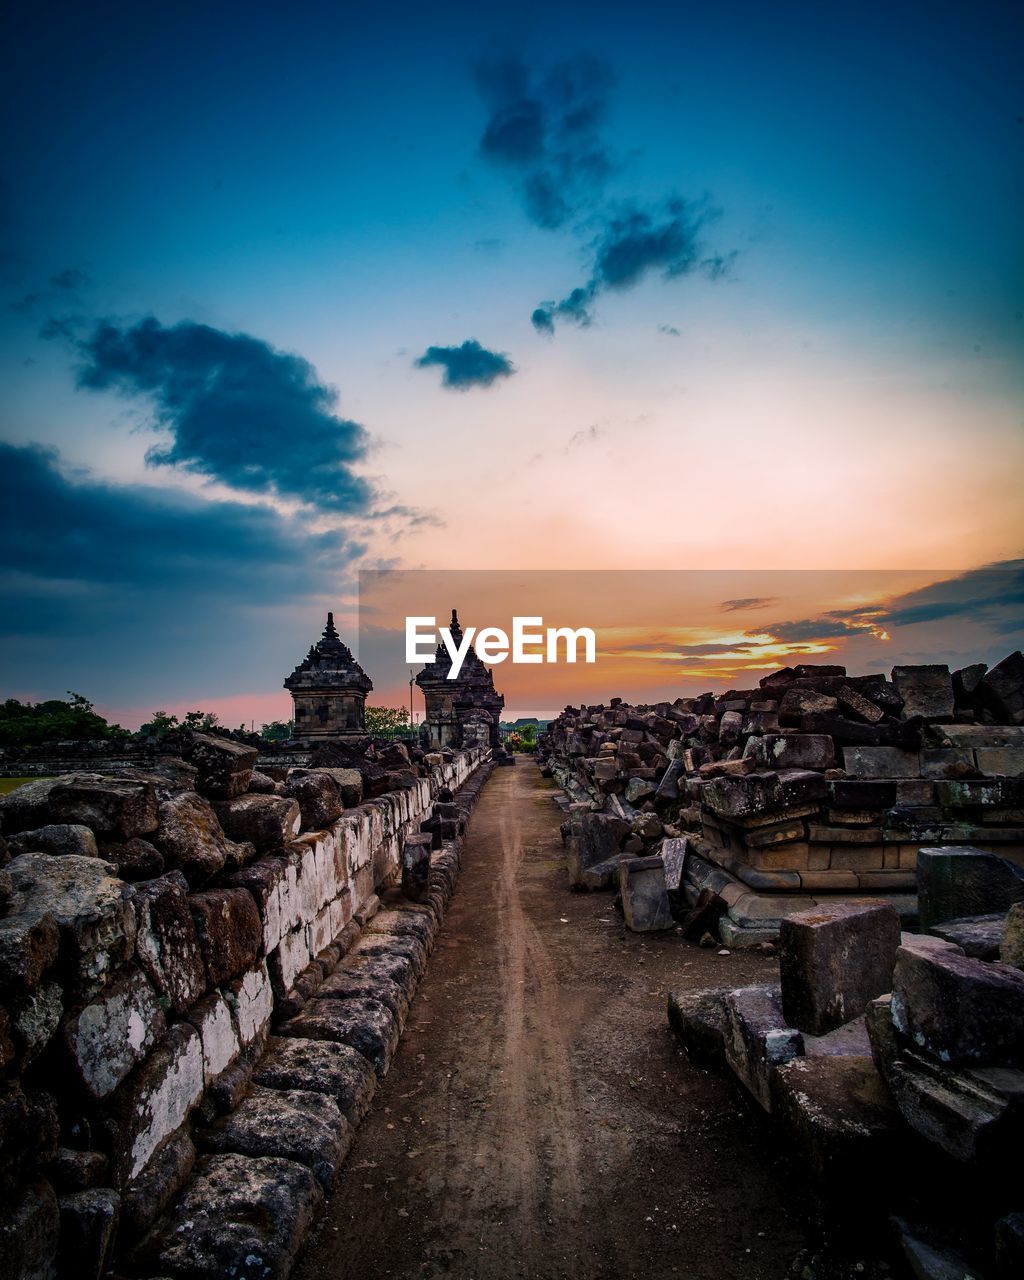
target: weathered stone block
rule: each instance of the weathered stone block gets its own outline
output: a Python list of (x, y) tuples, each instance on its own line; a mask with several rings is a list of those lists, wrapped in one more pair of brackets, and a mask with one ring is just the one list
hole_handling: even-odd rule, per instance
[(130, 966), (106, 985), (96, 998), (77, 1013), (66, 1024), (65, 1037), (72, 1067), (77, 1077), (90, 1095), (98, 1100), (107, 1097), (123, 1081), (134, 1066), (143, 1059), (165, 1031), (165, 1018), (152, 987), (141, 969)]
[(199, 1034), (202, 1046), (205, 1084), (208, 1086), (234, 1062), (241, 1049), (238, 1032), (228, 1004), (219, 992), (214, 992), (197, 1003), (188, 1013), (188, 1020)]
[(756, 986), (730, 991), (725, 998), (726, 1027), (725, 1048), (726, 1061), (741, 1082), (767, 1112), (772, 1108), (771, 1073), (774, 1068), (802, 1054), (803, 1040), (799, 1031), (786, 1025), (778, 988)]
[(8, 843), (11, 855), (27, 852), (42, 852), (57, 856), (72, 854), (96, 858), (100, 855), (94, 834), (87, 826), (74, 824), (50, 824), (34, 830), (25, 831), (11, 837)]
[(920, 776), (920, 752), (890, 746), (858, 745), (845, 745), (842, 750), (844, 770), (853, 778), (884, 779), (916, 778)]
[(43, 854), (23, 854), (11, 861), (7, 869), (14, 891), (11, 913), (34, 917), (51, 916), (59, 928), (61, 961), (71, 996), (88, 1000), (133, 953), (136, 933), (136, 922), (131, 890), (121, 881), (110, 875), (110, 866), (101, 860), (72, 855), (56, 858)]
[(674, 926), (665, 883), (664, 862), (660, 856), (636, 858), (623, 858), (619, 865), (619, 882), (626, 925), (630, 930), (640, 932), (664, 930)]
[(1005, 918), (1001, 937), (999, 959), (1006, 964), (1024, 971), (1024, 903), (1015, 903), (1010, 909)]
[(262, 927), (253, 897), (245, 889), (215, 889), (191, 895), (188, 900), (206, 970), (208, 986), (221, 986), (255, 965), (262, 941)]
[(987, 673), (981, 681), (981, 695), (986, 705), (1005, 723), (1012, 725), (1024, 725), (1024, 654), (1019, 650), (1009, 655)]
[(284, 928), (282, 908), (282, 891), (287, 876), (286, 861), (271, 857), (258, 860), (225, 877), (222, 882), (224, 887), (244, 888), (253, 896), (261, 920), (262, 934), (261, 954), (269, 955), (280, 942)]
[(249, 794), (238, 796), (234, 799), (216, 802), (215, 810), (224, 830), (233, 840), (250, 842), (259, 853), (269, 853), (281, 849), (299, 834), (301, 823), (301, 810), (296, 800), (286, 797)]
[(619, 854), (623, 843), (630, 833), (630, 826), (627, 821), (614, 815), (578, 810), (570, 815), (571, 837), (567, 852), (567, 866), (571, 886), (581, 886), (581, 873), (587, 868), (614, 858)]
[(105, 1275), (113, 1252), (120, 1215), (120, 1196), (111, 1188), (96, 1188), (61, 1196), (59, 1203), (61, 1234), (59, 1256), (59, 1264), (62, 1274), (85, 1280), (100, 1280)]
[(923, 1051), (942, 1062), (953, 1065), (984, 1066), (1024, 1066), (1024, 973), (1009, 966), (973, 959), (937, 939), (906, 939), (897, 952), (893, 986), (892, 1013), (895, 1027)]
[(934, 925), (951, 919), (1007, 912), (1014, 902), (1024, 901), (1024, 870), (998, 855), (966, 846), (921, 847), (917, 861), (920, 928), (928, 930)]
[(312, 1091), (332, 1098), (353, 1129), (359, 1124), (368, 1110), (376, 1088), (377, 1077), (370, 1062), (352, 1046), (335, 1041), (272, 1036), (253, 1076), (254, 1082), (267, 1088)]
[(135, 837), (124, 841), (101, 840), (98, 847), (99, 856), (110, 864), (120, 878), (129, 881), (138, 881), (153, 878), (163, 873), (165, 866), (164, 856), (151, 842), (141, 837)]
[(197, 789), (205, 796), (218, 800), (236, 798), (247, 791), (258, 755), (257, 749), (222, 738), (193, 732), (183, 746), (183, 755), (198, 771)]
[(345, 1000), (356, 998), (374, 1000), (386, 1006), (397, 1020), (400, 1030), (404, 1025), (411, 1004), (408, 995), (394, 980), (383, 974), (356, 969), (340, 969), (322, 982), (317, 993), (320, 1000), (335, 998)]
[(57, 923), (51, 915), (35, 910), (26, 910), (0, 918), (0, 988), (9, 994), (19, 990), (32, 990), (58, 960), (60, 935)]
[(204, 1082), (202, 1048), (198, 1033), (190, 1025), (178, 1024), (170, 1029), (162, 1042), (128, 1078), (111, 1098), (111, 1110), (116, 1121), (114, 1146), (112, 1156), (114, 1170), (120, 1184), (137, 1176), (160, 1145), (180, 1128), (202, 1095)]
[(666, 838), (662, 843), (659, 851), (664, 864), (664, 876), (666, 888), (669, 892), (680, 892), (682, 885), (682, 881), (689, 845), (686, 837)]
[(242, 1047), (248, 1046), (264, 1033), (269, 1026), (273, 1010), (273, 992), (265, 962), (245, 974), (227, 987), (224, 994), (233, 1014)]
[(900, 943), (900, 921), (894, 906), (881, 903), (833, 903), (789, 916), (781, 921), (779, 942), (782, 1007), (787, 1023), (808, 1034), (821, 1035), (863, 1014), (869, 1002), (891, 989), (896, 953)]
[(340, 816), (344, 808), (340, 786), (328, 772), (317, 771), (298, 775), (291, 775), (285, 785), (283, 795), (294, 800), (299, 804), (301, 817), (301, 829), (318, 831), (324, 829)]
[(829, 1055), (810, 1057), (796, 1057), (778, 1066), (771, 1074), (772, 1112), (820, 1186), (834, 1192), (842, 1188), (863, 1196), (865, 1179), (876, 1176), (880, 1162), (897, 1153), (899, 1140), (898, 1115), (870, 1056)]
[(56, 1274), (60, 1221), (58, 1201), (49, 1183), (41, 1178), (18, 1190), (12, 1199), (0, 1205), (0, 1275), (5, 1280), (54, 1280)]
[(324, 1198), (320, 1185), (308, 1167), (287, 1159), (228, 1154), (207, 1157), (200, 1161), (196, 1174), (147, 1245), (146, 1254), (155, 1273), (185, 1280), (285, 1280)]
[(413, 967), (417, 980), (423, 976), (427, 961), (427, 949), (419, 939), (406, 936), (395, 936), (375, 935), (365, 930), (350, 953), (353, 958), (368, 957), (382, 958), (399, 957), (406, 958)]
[(832, 739), (826, 735), (805, 733), (787, 734), (766, 734), (762, 740), (763, 762), (766, 768), (775, 770), (790, 769), (826, 770), (835, 765), (835, 754)]
[(359, 999), (339, 1000), (318, 998), (308, 1003), (298, 1016), (284, 1023), (278, 1030), (282, 1036), (295, 1036), (305, 1039), (333, 1040), (350, 1046), (362, 1054), (373, 1066), (380, 1078), (386, 1073), (399, 1040), (399, 1025), (388, 1008), (376, 1001)]
[(960, 1071), (940, 1066), (915, 1053), (905, 1053), (889, 1067), (888, 1083), (893, 1097), (905, 1120), (916, 1132), (958, 1161), (991, 1163), (993, 1167), (1014, 1158), (1024, 1137), (1024, 1072), (1002, 1068), (986, 1068)]
[(136, 1241), (145, 1234), (185, 1184), (195, 1164), (196, 1152), (188, 1129), (181, 1129), (172, 1135), (153, 1155), (141, 1171), (122, 1191), (122, 1230), (129, 1240)]
[(159, 808), (160, 827), (154, 836), (154, 842), (163, 854), (168, 867), (181, 869), (193, 885), (198, 886), (206, 883), (226, 866), (239, 866), (251, 858), (251, 849), (240, 847), (226, 837), (214, 809), (208, 801), (195, 792), (182, 792), (164, 801)]
[(668, 1021), (693, 1062), (721, 1068), (725, 1066), (725, 1038), (727, 1023), (724, 1002), (727, 989), (688, 989), (669, 993), (668, 998)]
[[(23, 784), (8, 794), (0, 797), (0, 828), (7, 837), (19, 832), (41, 828), (50, 822), (49, 796), (52, 789), (60, 783), (69, 781), (68, 776), (60, 778), (49, 778)], [(87, 777), (99, 781), (99, 775), (73, 775), (77, 777)]]
[(275, 1156), (295, 1161), (311, 1169), (325, 1190), (330, 1190), (352, 1141), (352, 1128), (332, 1098), (321, 1092), (270, 1089), (257, 1086), (232, 1114), (216, 1122), (197, 1136), (201, 1149), (218, 1153), (235, 1153), (251, 1156)]
[(49, 811), (54, 822), (85, 825), (97, 834), (119, 839), (143, 836), (155, 830), (158, 824), (157, 801), (153, 786), (147, 782), (107, 778), (94, 782), (60, 780), (49, 792)]
[(134, 889), (137, 920), (136, 955), (138, 962), (159, 995), (165, 998), (176, 1013), (182, 1014), (202, 995), (206, 987), (206, 976), (197, 936), (187, 897), (187, 882), (182, 872), (174, 872), (139, 885)]
[(402, 891), (411, 901), (420, 902), (425, 896), (429, 886), (431, 839), (428, 834), (415, 833), (406, 837), (402, 847)]
[(982, 960), (1000, 960), (1000, 946), (1003, 934), (1004, 916), (998, 914), (970, 917), (947, 921), (931, 927), (931, 934), (956, 945), (967, 955)]

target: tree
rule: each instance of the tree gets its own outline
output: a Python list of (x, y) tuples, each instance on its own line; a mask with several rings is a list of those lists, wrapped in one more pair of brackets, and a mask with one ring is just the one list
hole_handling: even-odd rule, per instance
[(407, 729), (409, 722), (409, 710), (404, 707), (396, 708), (372, 706), (365, 706), (365, 724), (367, 733), (374, 737), (390, 737), (395, 736)]
[(94, 711), (93, 704), (81, 694), (68, 690), (68, 701), (54, 699), (36, 703), (23, 703), (16, 699), (7, 699), (0, 707), (0, 746), (23, 747), (49, 741), (66, 740), (108, 739), (128, 737), (129, 733), (118, 725), (112, 725)]
[(289, 740), (291, 736), (291, 723), (278, 720), (261, 726), (260, 736), (266, 741), (273, 742)]

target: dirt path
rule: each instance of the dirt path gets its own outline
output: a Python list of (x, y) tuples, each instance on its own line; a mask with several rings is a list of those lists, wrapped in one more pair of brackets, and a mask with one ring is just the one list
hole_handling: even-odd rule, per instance
[(602, 1280), (680, 1276), (693, 1280), (781, 1280), (805, 1239), (788, 1201), (785, 1174), (731, 1085), (688, 1064), (667, 1029), (664, 1000), (670, 988), (763, 980), (772, 973), (772, 960), (740, 953), (725, 957), (688, 947), (676, 936), (628, 935), (607, 895), (575, 895), (566, 890), (559, 833), (560, 813), (533, 761), (521, 759), (517, 767), (495, 770), (471, 820), (460, 883), (414, 1005), (402, 1044), (299, 1268), (299, 1280), (451, 1276), (496, 1280)]

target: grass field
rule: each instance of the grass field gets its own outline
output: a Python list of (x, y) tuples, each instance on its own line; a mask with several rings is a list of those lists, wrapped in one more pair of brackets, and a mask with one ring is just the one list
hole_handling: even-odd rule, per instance
[(8, 794), (23, 784), (40, 780), (36, 777), (10, 777), (6, 778), (0, 778), (0, 795), (4, 795)]

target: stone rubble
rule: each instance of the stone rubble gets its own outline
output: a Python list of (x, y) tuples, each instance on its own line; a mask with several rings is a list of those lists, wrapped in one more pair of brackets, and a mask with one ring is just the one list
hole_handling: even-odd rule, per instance
[(727, 948), (777, 941), (782, 920), (843, 896), (883, 896), (898, 909), (904, 924), (913, 923), (920, 849), (968, 846), (986, 852), (1024, 859), (1024, 659), (1016, 652), (990, 671), (982, 664), (952, 672), (940, 665), (896, 666), (890, 675), (849, 676), (842, 666), (805, 664), (772, 672), (756, 688), (636, 707), (613, 698), (608, 704), (566, 708), (541, 737), (538, 754), (543, 768), (561, 787), (567, 867), (571, 888), (589, 890), (619, 887), (619, 859), (669, 855), (671, 904), (678, 923), (710, 893), (722, 904), (716, 931)]
[(466, 817), (490, 767), (486, 747), (426, 754), (394, 742), (355, 757), (351, 744), (339, 745), (347, 764), (288, 766), (256, 775), (257, 749), (217, 736), (192, 733), (181, 746), (185, 759), (105, 774), (81, 772), (25, 785), (0, 802), (0, 1276), (102, 1276), (112, 1269), (138, 1277), (284, 1277), (372, 1099), (377, 1080), (387, 1070), (457, 877)]

